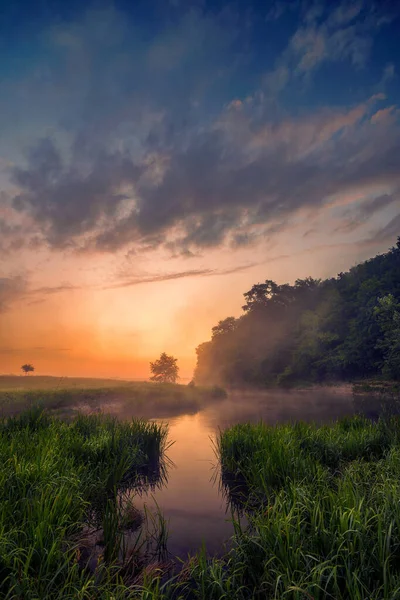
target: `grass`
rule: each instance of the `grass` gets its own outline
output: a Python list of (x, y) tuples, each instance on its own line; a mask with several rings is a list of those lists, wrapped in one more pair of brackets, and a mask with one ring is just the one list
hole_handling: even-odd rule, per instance
[[(249, 518), (249, 527), (237, 534), (236, 547), (222, 560), (218, 585), (225, 595), (237, 598), (344, 599), (358, 600), (400, 598), (400, 421), (396, 418), (374, 423), (360, 417), (352, 417), (327, 427), (301, 424), (270, 427), (263, 425), (238, 425), (220, 434), (218, 444), (227, 495), (237, 504), (238, 490), (247, 489), (247, 494), (242, 496), (243, 508)], [(223, 597), (213, 592), (216, 584), (215, 577), (207, 576), (208, 598)], [(227, 592), (233, 585), (234, 592)]]
[[(121, 490), (133, 489), (144, 481), (146, 466), (152, 466), (151, 474), (160, 463), (166, 446), (167, 430), (164, 426), (138, 421), (122, 423), (103, 415), (81, 416), (69, 423), (51, 417), (40, 409), (34, 408), (16, 417), (0, 421), (0, 458), (2, 466), (0, 476), (0, 597), (28, 599), (85, 598), (126, 598), (127, 586), (121, 584), (121, 572), (127, 577), (128, 566), (130, 581), (142, 567), (138, 553), (138, 543), (127, 556), (124, 546), (126, 527), (132, 526), (132, 518), (127, 518), (127, 503), (122, 501)], [(101, 532), (103, 550), (92, 567), (89, 561), (93, 548), (84, 545), (84, 538)]]
[(219, 400), (226, 397), (226, 391), (219, 387), (208, 388), (197, 386), (174, 384), (163, 384), (147, 382), (134, 382), (97, 379), (41, 377), (33, 376), (0, 376), (0, 415), (5, 416), (16, 414), (29, 407), (39, 405), (47, 409), (64, 415), (87, 407), (90, 411), (112, 404), (129, 409), (136, 409), (138, 414), (146, 418), (151, 418), (157, 415), (163, 418), (178, 414), (185, 410), (189, 412), (195, 412), (201, 409), (207, 402)]
[[(172, 575), (166, 552), (167, 528), (161, 513), (138, 515), (133, 503), (131, 490), (140, 485), (154, 485), (165, 473), (161, 458), (166, 446), (166, 428), (139, 420), (124, 424), (104, 415), (79, 416), (68, 423), (52, 416), (48, 412), (35, 408), (20, 415), (0, 421), (0, 500), (0, 598), (54, 599), (229, 600), (400, 600), (400, 418), (391, 415), (372, 421), (358, 415), (324, 426), (301, 423), (274, 426), (241, 424), (221, 432), (216, 443), (225, 494), (234, 519), (235, 533), (223, 557), (209, 558), (204, 548), (183, 563), (181, 570)], [(94, 542), (84, 543), (84, 538), (99, 535), (94, 566), (89, 564)], [(246, 515), (245, 526), (240, 515)]]
[(113, 388), (126, 386), (132, 383), (140, 384), (146, 382), (130, 382), (127, 380), (100, 378), (68, 377), (62, 377), (34, 375), (26, 375), (0, 375), (0, 391), (23, 390), (31, 390), (35, 389), (40, 390), (69, 389), (88, 389)]
[(236, 511), (238, 507), (247, 515), (246, 528), (236, 519), (233, 546), (222, 558), (209, 560), (204, 549), (185, 564), (179, 577), (162, 590), (156, 588), (153, 597), (211, 600), (229, 599), (242, 600), (258, 599), (323, 600), (394, 600), (400, 597), (400, 419), (392, 418), (373, 422), (358, 416), (342, 420), (330, 426), (315, 426), (301, 423), (271, 427), (261, 423), (257, 425), (237, 425), (221, 433), (217, 443), (226, 495)]

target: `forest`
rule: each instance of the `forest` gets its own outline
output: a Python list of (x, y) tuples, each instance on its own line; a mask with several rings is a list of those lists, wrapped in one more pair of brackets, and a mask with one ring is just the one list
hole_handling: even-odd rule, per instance
[(235, 386), (249, 385), (264, 386), (358, 380), (368, 378), (400, 379), (400, 236), (396, 245), (386, 253), (374, 257), (330, 279), (318, 280), (310, 277), (296, 280), (294, 284), (278, 284), (271, 280), (255, 284), (244, 296), (243, 314), (237, 318), (230, 316), (220, 321), (212, 330), (212, 340), (198, 345), (195, 381)]

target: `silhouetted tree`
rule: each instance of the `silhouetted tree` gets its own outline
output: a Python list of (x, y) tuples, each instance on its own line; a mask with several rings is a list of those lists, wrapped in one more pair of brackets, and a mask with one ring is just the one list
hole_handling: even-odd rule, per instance
[(32, 364), (28, 364), (28, 363), (21, 366), (21, 370), (25, 373), (26, 376), (29, 373), (34, 371), (35, 370)]
[(175, 383), (178, 378), (179, 367), (177, 365), (177, 358), (167, 355), (165, 352), (161, 354), (159, 359), (154, 362), (150, 362), (150, 369), (153, 375), (150, 380), (163, 383)]

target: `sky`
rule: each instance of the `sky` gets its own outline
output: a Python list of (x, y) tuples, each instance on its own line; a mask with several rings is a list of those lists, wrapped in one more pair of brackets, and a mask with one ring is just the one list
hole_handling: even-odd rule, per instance
[(150, 361), (164, 351), (177, 357), (183, 379), (192, 376), (196, 346), (210, 338), (211, 327), (226, 316), (240, 316), (244, 293), (266, 278), (289, 284), (302, 277), (328, 278), (394, 245), (400, 229), (400, 4), (373, 0), (327, 2), (307, 0), (214, 2), (205, 0), (26, 1), (15, 0), (1, 8), (0, 25), (0, 373), (17, 373), (24, 362), (32, 362), (40, 375), (148, 378)]

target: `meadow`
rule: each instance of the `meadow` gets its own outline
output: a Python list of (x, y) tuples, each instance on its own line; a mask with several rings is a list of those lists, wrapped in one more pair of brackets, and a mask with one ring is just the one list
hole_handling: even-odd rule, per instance
[(19, 413), (26, 408), (40, 406), (51, 412), (65, 417), (81, 412), (105, 411), (118, 408), (121, 415), (125, 413), (125, 408), (139, 417), (148, 419), (157, 415), (168, 418), (185, 410), (190, 413), (200, 410), (206, 403), (226, 397), (226, 392), (222, 388), (184, 385), (168, 383), (156, 383), (140, 381), (111, 380), (107, 379), (63, 378), (35, 376), (4, 376), (0, 377), (0, 416), (7, 416)]

